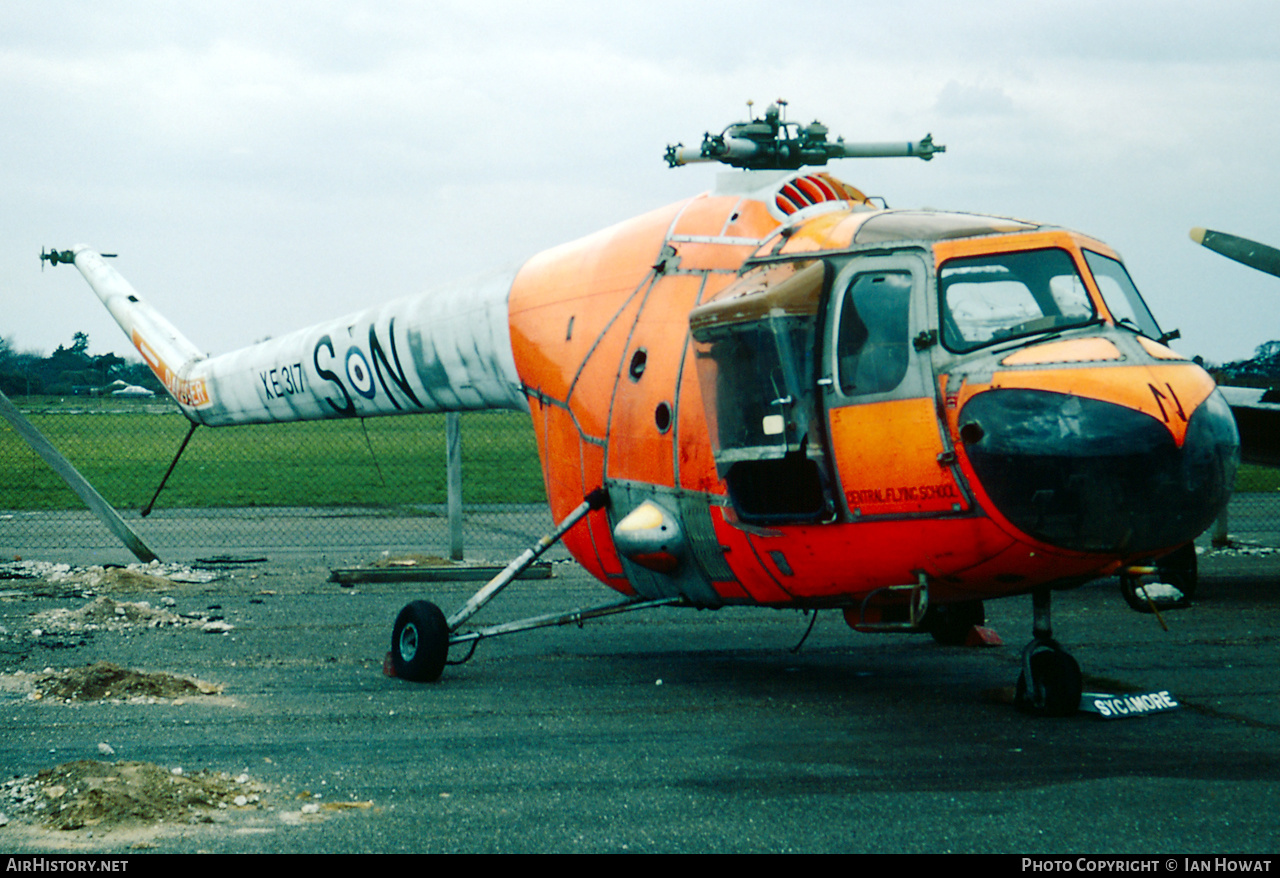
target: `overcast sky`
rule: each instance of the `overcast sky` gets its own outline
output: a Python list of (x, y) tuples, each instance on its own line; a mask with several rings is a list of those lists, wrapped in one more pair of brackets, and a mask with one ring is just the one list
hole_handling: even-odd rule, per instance
[(128, 343), (73, 268), (40, 271), (39, 249), (83, 243), (119, 255), (115, 267), (201, 348), (217, 353), (463, 276), (519, 262), (548, 247), (712, 187), (714, 167), (667, 169), (661, 158), (667, 142), (691, 143), (777, 98), (786, 97), (793, 121), (819, 119), (848, 140), (914, 140), (930, 132), (949, 152), (929, 163), (900, 159), (836, 162), (830, 171), (896, 207), (938, 207), (1026, 217), (1094, 234), (1118, 248), (1164, 329), (1181, 328), (1180, 350), (1221, 362), (1250, 356), (1258, 343), (1280, 337), (1280, 282), (1192, 245), (1187, 230), (1200, 225), (1280, 244), (1280, 3), (1266, 2), (882, 2), (583, 3), (571, 2), (70, 2), (7, 0), (0, 12), (0, 334), (18, 348), (49, 351), (85, 330), (93, 353), (128, 351)]

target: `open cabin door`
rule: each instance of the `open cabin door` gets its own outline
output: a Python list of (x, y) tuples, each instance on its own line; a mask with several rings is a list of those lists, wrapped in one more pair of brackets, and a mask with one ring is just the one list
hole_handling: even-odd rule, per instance
[(856, 257), (842, 265), (832, 284), (822, 348), (821, 385), (841, 515), (851, 521), (881, 516), (904, 517), (964, 512), (970, 507), (939, 412), (929, 352), (937, 337), (930, 268), (919, 251), (907, 251), (893, 254)]
[(718, 475), (726, 482), (735, 514), (744, 522), (764, 524), (819, 522), (833, 519), (835, 509), (818, 380), (825, 295), (833, 270), (823, 260), (771, 264), (750, 272), (714, 300), (692, 311), (690, 318), (699, 378)]

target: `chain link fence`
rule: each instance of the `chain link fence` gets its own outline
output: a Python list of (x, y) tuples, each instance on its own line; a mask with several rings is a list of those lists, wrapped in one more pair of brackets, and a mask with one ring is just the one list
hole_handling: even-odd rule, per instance
[[(139, 513), (151, 500), (190, 425), (169, 401), (20, 397), (15, 402), (32, 423), (122, 515), (144, 543), (163, 559), (186, 561), (248, 553), (321, 552), (335, 559), (366, 560), (384, 553), (449, 555), (445, 415), (431, 415), (197, 429), (148, 517)], [(466, 559), (504, 562), (553, 529), (529, 416), (511, 411), (462, 414), (462, 540)], [(120, 543), (34, 451), (0, 419), (0, 560), (21, 557), (59, 560), (59, 551), (71, 546), (128, 556)], [(1229, 533), (1248, 542), (1280, 547), (1280, 470), (1242, 466), (1229, 518)], [(568, 557), (558, 545), (547, 557)]]
[[(249, 552), (322, 551), (353, 557), (390, 553), (449, 554), (445, 414), (196, 429), (149, 515), (142, 517), (191, 424), (168, 401), (126, 401), (92, 398), (19, 398), (14, 401), (27, 418), (121, 514), (143, 541), (165, 561)], [(462, 414), (463, 545), (466, 558), (505, 561), (552, 528), (529, 416), (509, 411)], [(118, 549), (121, 544), (7, 423), (0, 420), (0, 556), (55, 557), (65, 546)]]

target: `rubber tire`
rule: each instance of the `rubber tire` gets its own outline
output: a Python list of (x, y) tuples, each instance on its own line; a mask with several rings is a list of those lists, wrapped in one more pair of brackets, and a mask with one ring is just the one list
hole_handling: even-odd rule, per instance
[(447, 660), (449, 635), (447, 622), (441, 609), (430, 601), (419, 600), (406, 605), (397, 616), (391, 637), (391, 654), (394, 671), (398, 678), (419, 682), (435, 682), (440, 678)]
[(1162, 581), (1175, 586), (1184, 596), (1185, 602), (1189, 602), (1194, 598), (1198, 583), (1198, 560), (1194, 543), (1189, 543), (1157, 560), (1158, 574)]
[(1082, 675), (1077, 662), (1067, 653), (1059, 649), (1043, 649), (1032, 655), (1030, 662), (1033, 677), (1045, 688), (1045, 700), (1043, 705), (1037, 706), (1029, 697), (1025, 671), (1019, 675), (1016, 688), (1015, 704), (1019, 710), (1036, 716), (1053, 717), (1064, 717), (1073, 715), (1078, 711), (1083, 687)]
[[(1169, 604), (1156, 603), (1160, 610), (1188, 607), (1195, 595), (1198, 583), (1198, 562), (1194, 545), (1190, 543), (1156, 560), (1157, 572), (1153, 581), (1164, 582), (1177, 588), (1183, 595), (1182, 600)], [(1152, 613), (1151, 606), (1146, 600), (1135, 593), (1142, 586), (1141, 577), (1121, 573), (1119, 577), (1121, 594), (1130, 608), (1141, 613)]]
[(930, 604), (922, 626), (933, 638), (936, 642), (942, 645), (957, 646), (964, 645), (972, 626), (982, 626), (985, 622), (985, 610), (982, 601), (965, 601), (951, 604)]
[(1141, 577), (1121, 572), (1119, 576), (1119, 584), (1121, 593), (1127, 605), (1133, 610), (1140, 613), (1152, 613), (1151, 606), (1147, 601), (1136, 594), (1137, 589), (1142, 586)]

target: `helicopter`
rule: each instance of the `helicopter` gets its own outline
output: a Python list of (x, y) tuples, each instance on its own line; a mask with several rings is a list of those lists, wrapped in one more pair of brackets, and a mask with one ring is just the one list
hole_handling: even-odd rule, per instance
[[(555, 529), (450, 615), (425, 599), (405, 605), (392, 627), (390, 665), (395, 677), (439, 680), (451, 649), (503, 634), (657, 606), (834, 609), (858, 632), (929, 632), (941, 643), (958, 643), (985, 621), (984, 600), (1031, 594), (1032, 638), (1023, 651), (1015, 703), (1032, 714), (1062, 716), (1077, 710), (1083, 682), (1078, 663), (1052, 635), (1050, 595), (1185, 546), (1211, 524), (1227, 504), (1240, 451), (1232, 413), (1207, 372), (1172, 349), (1113, 248), (1093, 237), (1028, 220), (932, 209), (891, 209), (822, 169), (833, 158), (901, 156), (929, 160), (946, 149), (929, 136), (915, 142), (860, 144), (829, 139), (826, 125), (788, 122), (782, 101), (691, 146), (668, 146), (666, 163), (722, 162), (714, 189), (538, 254), (517, 268), (377, 307), (219, 356), (205, 357), (87, 245), (41, 255), (47, 262), (75, 264), (194, 426), (509, 408), (530, 413)], [(622, 596), (611, 603), (476, 629), (466, 622), (558, 539), (589, 573)]]

